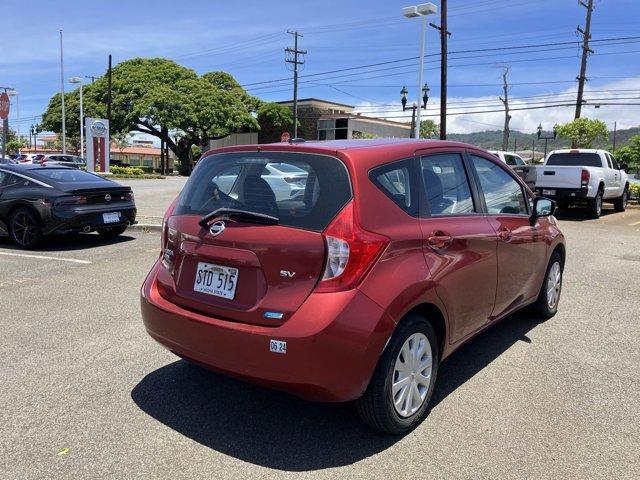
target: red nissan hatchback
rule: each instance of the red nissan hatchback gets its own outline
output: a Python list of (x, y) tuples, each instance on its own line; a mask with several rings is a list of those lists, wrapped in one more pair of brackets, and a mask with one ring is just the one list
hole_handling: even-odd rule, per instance
[(173, 203), (164, 217), (161, 254), (142, 286), (141, 309), (147, 332), (170, 351), (196, 364), (315, 400), (338, 402), (355, 400), (362, 418), (371, 426), (390, 433), (402, 433), (418, 424), (427, 413), (440, 362), (474, 335), (518, 309), (531, 304), (542, 318), (552, 317), (558, 308), (565, 255), (564, 239), (553, 216), (554, 202), (534, 195), (508, 167), (486, 151), (462, 143), (389, 139), (239, 146), (213, 150), (204, 154), (178, 198)]

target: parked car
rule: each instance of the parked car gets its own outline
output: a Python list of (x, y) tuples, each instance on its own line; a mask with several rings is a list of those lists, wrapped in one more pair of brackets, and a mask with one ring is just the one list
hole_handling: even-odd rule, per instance
[(38, 164), (57, 165), (70, 167), (77, 168), (86, 167), (86, 161), (82, 158), (78, 156), (71, 155), (58, 153), (59, 154), (46, 154), (40, 155), (36, 158), (31, 158), (31, 163)]
[(494, 155), (500, 159), (503, 162), (512, 167), (517, 166), (525, 166), (526, 162), (518, 155), (514, 153), (505, 151), (489, 151)]
[(0, 231), (7, 233), (16, 245), (23, 248), (33, 248), (46, 236), (63, 233), (96, 231), (104, 237), (112, 237), (122, 234), (130, 224), (135, 223), (136, 211), (133, 194), (130, 188), (85, 171), (62, 166), (20, 165), (1, 165), (0, 170)]
[[(364, 421), (383, 432), (402, 433), (414, 427), (426, 415), (441, 361), (479, 332), (517, 310), (532, 304), (540, 318), (551, 318), (558, 309), (566, 246), (553, 214), (554, 202), (534, 195), (508, 167), (489, 152), (458, 142), (379, 139), (229, 147), (207, 152), (164, 217), (161, 253), (141, 288), (141, 310), (147, 332), (167, 349), (194, 363), (244, 379), (285, 390), (308, 399), (335, 402), (354, 400)], [(307, 172), (302, 192), (293, 199), (278, 199), (266, 179), (265, 166), (271, 164), (291, 165)], [(231, 171), (236, 178), (230, 190), (221, 189), (215, 180)]]
[(13, 164), (17, 163), (16, 160), (9, 158), (4, 157), (0, 157), (0, 165), (5, 164)]
[[(269, 185), (274, 192), (276, 201), (291, 199), (303, 193), (308, 173), (302, 169), (293, 165), (282, 163), (267, 163), (261, 176)], [(232, 188), (237, 178), (234, 168), (223, 172), (214, 179), (218, 186), (223, 192), (228, 193)]]
[(539, 194), (557, 201), (560, 208), (565, 208), (575, 204), (584, 206), (589, 217), (597, 219), (601, 215), (603, 202), (613, 203), (616, 212), (621, 212), (626, 209), (629, 193), (629, 181), (626, 171), (627, 165), (620, 165), (612, 154), (604, 150), (596, 149), (567, 149), (551, 151), (542, 166), (530, 167), (525, 182), (535, 184), (535, 189)]
[(28, 164), (39, 163), (45, 156), (45, 154), (41, 153), (39, 154), (28, 154), (24, 157), (20, 159), (20, 163), (24, 164)]

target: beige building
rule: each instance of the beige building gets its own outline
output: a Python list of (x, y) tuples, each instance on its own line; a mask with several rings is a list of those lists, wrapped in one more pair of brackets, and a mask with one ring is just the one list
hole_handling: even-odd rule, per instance
[[(152, 168), (159, 171), (161, 167), (161, 150), (152, 146), (130, 146), (119, 148), (112, 144), (110, 151), (111, 165), (117, 164), (126, 165), (134, 167), (143, 167)], [(169, 171), (173, 171), (175, 156), (171, 150), (169, 150)]]

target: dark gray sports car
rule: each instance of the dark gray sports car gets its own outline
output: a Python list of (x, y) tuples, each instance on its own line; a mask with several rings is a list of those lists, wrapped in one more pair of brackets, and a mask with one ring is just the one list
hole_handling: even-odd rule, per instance
[(23, 248), (31, 248), (37, 245), (45, 235), (96, 231), (107, 238), (122, 234), (128, 226), (135, 223), (136, 209), (132, 189), (97, 175), (73, 168), (58, 166), (28, 165), (0, 165), (0, 234), (8, 234), (17, 245)]

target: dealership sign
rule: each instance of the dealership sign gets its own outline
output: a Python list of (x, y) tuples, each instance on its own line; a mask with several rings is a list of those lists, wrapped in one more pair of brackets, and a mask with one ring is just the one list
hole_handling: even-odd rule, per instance
[(5, 120), (8, 118), (10, 110), (10, 100), (8, 94), (4, 92), (0, 94), (0, 119)]
[(105, 119), (85, 118), (86, 142), (86, 162), (88, 171), (109, 172), (110, 155), (109, 128), (109, 121)]

